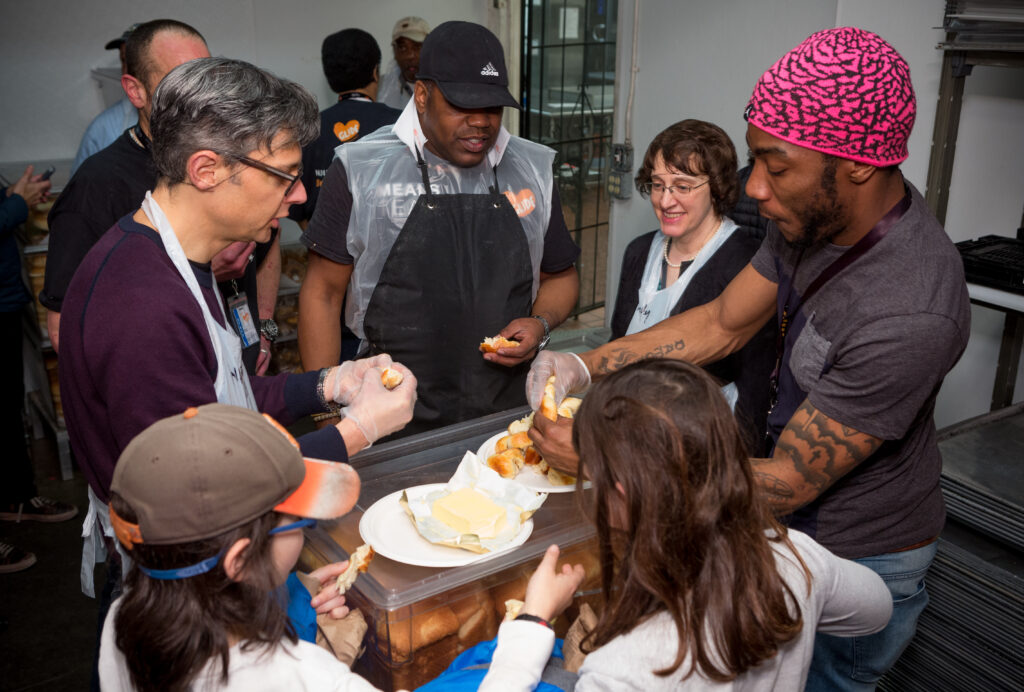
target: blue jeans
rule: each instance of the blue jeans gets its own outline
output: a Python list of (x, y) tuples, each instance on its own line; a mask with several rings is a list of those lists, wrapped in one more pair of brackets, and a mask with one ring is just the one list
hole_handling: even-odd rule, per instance
[(935, 541), (928, 545), (911, 550), (861, 558), (854, 561), (870, 568), (882, 577), (893, 597), (893, 614), (886, 628), (876, 634), (857, 637), (840, 637), (818, 633), (815, 639), (815, 647), (806, 685), (805, 692), (829, 692), (847, 690), (874, 690), (877, 680), (893, 666), (914, 636), (918, 618), (929, 600), (925, 587), (925, 576), (936, 554), (939, 542)]

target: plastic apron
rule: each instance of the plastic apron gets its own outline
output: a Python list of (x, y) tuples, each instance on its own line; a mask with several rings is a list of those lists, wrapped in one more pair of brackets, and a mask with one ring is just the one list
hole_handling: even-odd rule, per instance
[[(827, 267), (809, 284), (802, 295), (797, 294), (794, 284), (795, 273), (800, 263), (798, 259), (791, 273), (783, 274), (780, 259), (775, 257), (777, 273), (780, 279), (777, 295), (777, 314), (780, 327), (777, 344), (778, 358), (772, 377), (772, 398), (767, 419), (768, 457), (772, 456), (780, 435), (797, 409), (807, 397), (807, 393), (797, 381), (785, 354), (792, 354), (800, 336), (809, 319), (801, 308), (812, 295), (829, 280), (859, 258), (884, 237), (894, 222), (910, 207), (911, 199), (909, 193), (884, 216), (873, 229)], [(822, 496), (782, 519), (790, 527), (800, 530), (813, 538), (816, 534), (817, 514), (822, 500)], [(826, 359), (818, 378), (824, 377), (835, 364), (831, 359)]]
[[(672, 285), (659, 290), (660, 283), (665, 235), (659, 231), (653, 237), (640, 287), (638, 293), (638, 303), (625, 335), (637, 333), (662, 321), (671, 315), (671, 311), (678, 302), (693, 278), (707, 262), (725, 243), (738, 227), (730, 218), (724, 217), (718, 229)], [(730, 408), (734, 409), (738, 398), (738, 390), (735, 383), (729, 383), (721, 388)]]
[(422, 154), (416, 152), (425, 192), (420, 196), (388, 254), (368, 304), (363, 325), (370, 354), (387, 353), (411, 369), (418, 379), (418, 396), (413, 420), (400, 434), (412, 434), (525, 404), (525, 382), (529, 362), (511, 368), (484, 361), (477, 347), (484, 337), (495, 335), (512, 320), (531, 314), (533, 274), (529, 245), (515, 209), (499, 188), (495, 166), (495, 184), (489, 194), (433, 194)]
[[(221, 325), (214, 319), (191, 267), (169, 222), (148, 191), (141, 208), (157, 230), (168, 254), (178, 272), (187, 285), (202, 311), (218, 365), (214, 386), (218, 402), (257, 410), (248, 375), (243, 364), (240, 338), (229, 327)], [(113, 539), (115, 535), (110, 522), (108, 508), (89, 488), (89, 506), (82, 529), (83, 545), (81, 580), (83, 593), (94, 598), (93, 569), (95, 564), (107, 557), (102, 535)], [(215, 280), (213, 288), (224, 324), (229, 324), (223, 311), (223, 301)], [(121, 554), (125, 572), (130, 562), (115, 538), (114, 542)]]

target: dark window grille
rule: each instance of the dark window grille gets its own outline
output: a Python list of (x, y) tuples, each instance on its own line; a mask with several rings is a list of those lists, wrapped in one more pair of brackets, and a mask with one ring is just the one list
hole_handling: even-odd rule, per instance
[(608, 240), (609, 201), (606, 187), (613, 123), (617, 2), (613, 0), (524, 0), (522, 7), (523, 46), (521, 94), (523, 113), (520, 123), (520, 136), (548, 145), (556, 150), (554, 178), (559, 188), (566, 224), (582, 251), (577, 267), (580, 274), (580, 296), (573, 315), (604, 306)]

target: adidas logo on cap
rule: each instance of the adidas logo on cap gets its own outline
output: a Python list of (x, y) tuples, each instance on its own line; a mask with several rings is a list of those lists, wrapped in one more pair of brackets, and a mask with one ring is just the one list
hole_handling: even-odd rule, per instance
[(496, 77), (500, 76), (498, 72), (490, 61), (481, 71), (480, 74), (483, 76), (487, 76)]

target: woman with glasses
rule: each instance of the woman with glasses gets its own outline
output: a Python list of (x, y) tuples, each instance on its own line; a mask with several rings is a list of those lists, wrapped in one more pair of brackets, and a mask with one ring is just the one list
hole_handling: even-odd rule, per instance
[[(639, 192), (649, 198), (660, 228), (642, 235), (630, 243), (623, 258), (619, 287), (611, 324), (613, 339), (643, 330), (668, 317), (716, 298), (756, 252), (763, 234), (757, 230), (737, 225), (728, 215), (739, 199), (736, 150), (728, 136), (718, 125), (690, 118), (674, 124), (658, 134), (650, 144), (635, 180)], [(722, 382), (735, 384), (725, 392), (735, 400), (737, 416), (753, 441), (762, 439), (767, 411), (768, 381), (774, 353), (774, 327), (768, 326), (737, 353), (705, 368)]]

